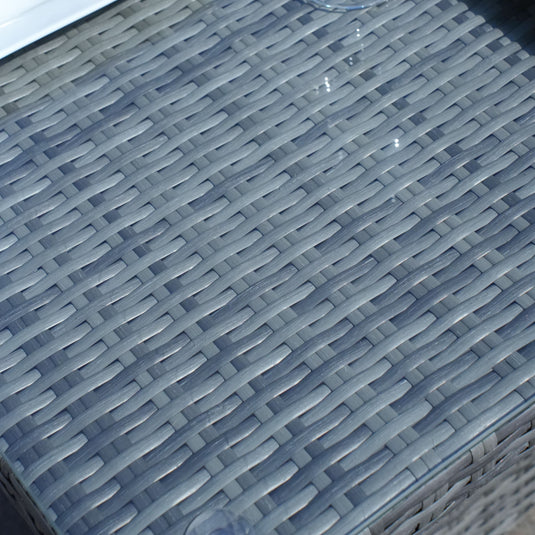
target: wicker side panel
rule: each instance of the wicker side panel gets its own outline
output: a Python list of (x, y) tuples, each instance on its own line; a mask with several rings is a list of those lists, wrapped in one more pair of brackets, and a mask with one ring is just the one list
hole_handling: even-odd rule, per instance
[(416, 533), (424, 535), (500, 535), (508, 532), (525, 512), (535, 504), (535, 414), (531, 409), (519, 419), (510, 423), (473, 448), (438, 477), (391, 511), (371, 528), (373, 535), (385, 533), (393, 535), (406, 535)]

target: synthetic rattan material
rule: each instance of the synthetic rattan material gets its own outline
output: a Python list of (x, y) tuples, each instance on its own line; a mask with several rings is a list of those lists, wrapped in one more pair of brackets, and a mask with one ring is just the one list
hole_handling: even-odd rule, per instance
[(0, 452), (54, 528), (60, 533), (180, 534), (197, 514), (212, 507), (227, 507), (256, 525), (259, 534), (382, 532), (408, 533), (422, 528), (450, 504), (444, 495), (456, 500), (483, 469), (480, 460), (492, 468), (505, 453), (503, 430), (513, 434), (534, 401), (535, 168), (535, 60), (526, 41), (528, 12), (509, 28), (516, 43), (482, 18), (501, 8), (492, 0), (469, 7), (454, 0), (406, 0), (357, 14), (325, 13), (293, 0), (132, 0), (122, 2), (0, 65)]
[(448, 535), (452, 533), (475, 535), (508, 533), (521, 516), (532, 506), (535, 498), (535, 422), (533, 418), (535, 412), (532, 408), (529, 412), (516, 419), (472, 448), (432, 482), (413, 494), (376, 522), (369, 533), (422, 533), (426, 535)]

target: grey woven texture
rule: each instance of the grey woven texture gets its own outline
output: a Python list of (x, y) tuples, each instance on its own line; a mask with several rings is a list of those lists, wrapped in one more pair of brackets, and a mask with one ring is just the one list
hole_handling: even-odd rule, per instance
[[(451, 509), (434, 523), (429, 524), (422, 533), (429, 535), (446, 535), (452, 533), (461, 533), (478, 535), (494, 533), (510, 533), (519, 517), (524, 515), (533, 504), (535, 489), (535, 422), (531, 421), (528, 425), (517, 426), (502, 443), (491, 439), (479, 446), (480, 454), (472, 453), (479, 463), (478, 469), (468, 476), (466, 469), (462, 475), (465, 481), (470, 480), (462, 492), (458, 494), (456, 502), (451, 502)], [(529, 535), (535, 530), (533, 523), (530, 529), (524, 531), (525, 535)], [(500, 451), (496, 461), (496, 449)], [(456, 481), (457, 488), (462, 486)], [(464, 499), (468, 493), (468, 499)], [(531, 515), (533, 519), (533, 509)]]
[[(440, 495), (459, 465), (467, 472), (463, 485), (479, 472), (473, 452), (497, 444), (499, 433), (533, 406), (535, 391), (535, 225), (535, 57), (529, 48), (534, 19), (527, 9), (516, 19), (506, 20), (494, 0), (466, 4), (455, 0), (397, 0), (362, 13), (325, 13), (295, 0), (125, 0), (0, 64), (0, 452), (57, 533), (182, 534), (196, 514), (220, 506), (247, 518), (261, 534), (409, 533), (434, 520), (424, 512), (451, 507)], [(424, 514), (394, 525), (410, 508), (406, 497), (420, 495)], [(389, 526), (384, 526), (387, 511), (397, 511)]]
[[(414, 492), (381, 518), (367, 533), (380, 534), (418, 533), (425, 535), (449, 535), (453, 534), (476, 535), (512, 535), (511, 529), (530, 508), (533, 516), (533, 504), (535, 497), (535, 412), (533, 408), (502, 427), (499, 431), (478, 442), (431, 482)], [(531, 535), (533, 527), (524, 534)]]

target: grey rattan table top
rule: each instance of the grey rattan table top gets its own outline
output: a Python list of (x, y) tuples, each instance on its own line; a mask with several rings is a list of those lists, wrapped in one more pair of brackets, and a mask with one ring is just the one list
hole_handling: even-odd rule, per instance
[(525, 39), (533, 13), (509, 21), (505, 37), (496, 1), (464, 3), (453, 0), (397, 0), (362, 13), (327, 13), (293, 0), (125, 0), (0, 64), (0, 452), (54, 529), (61, 533), (180, 534), (201, 511), (222, 507), (248, 519), (260, 533), (305, 534), (362, 532), (407, 493), (430, 480), (478, 440), (532, 404), (535, 391), (535, 225), (535, 58)]

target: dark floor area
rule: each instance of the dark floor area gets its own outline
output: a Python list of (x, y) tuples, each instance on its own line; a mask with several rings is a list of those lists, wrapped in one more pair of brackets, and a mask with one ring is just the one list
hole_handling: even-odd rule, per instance
[(12, 506), (3, 492), (0, 492), (0, 535), (31, 535), (32, 531), (30, 529)]

